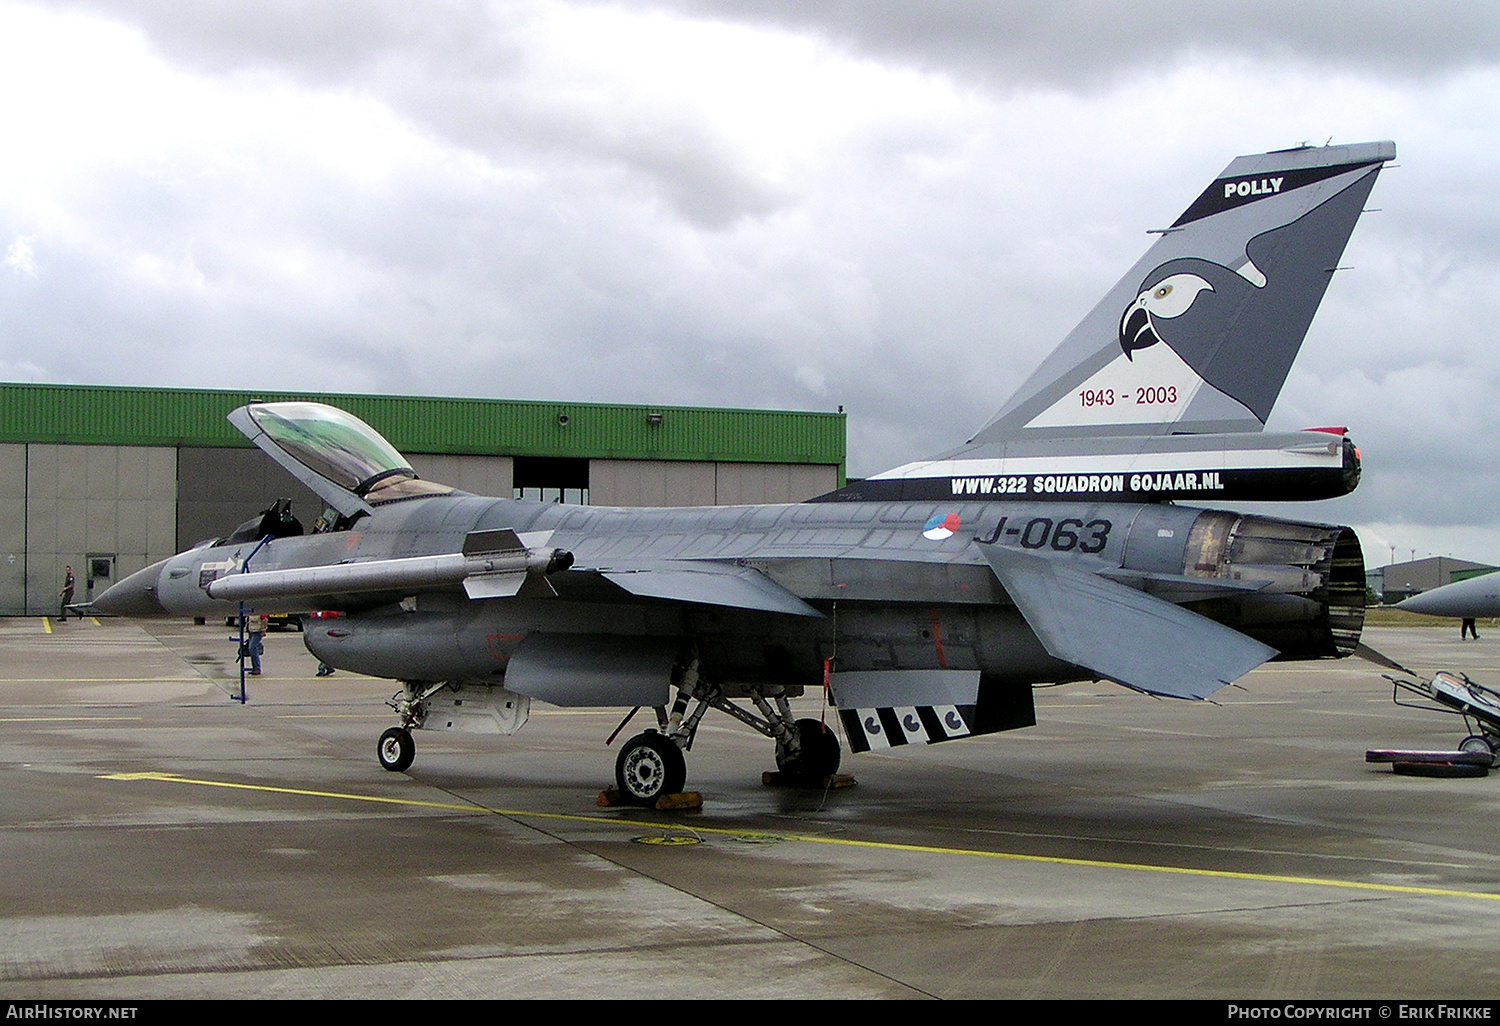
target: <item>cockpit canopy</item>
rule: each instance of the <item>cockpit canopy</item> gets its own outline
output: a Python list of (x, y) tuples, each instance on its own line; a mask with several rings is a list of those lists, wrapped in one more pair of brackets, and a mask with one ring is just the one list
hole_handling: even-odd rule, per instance
[(404, 457), (370, 426), (355, 416), (337, 408), (310, 402), (255, 403), (247, 408), (250, 417), (270, 439), (308, 468), (362, 497), (382, 478), (393, 476), (417, 477)]
[(321, 403), (294, 402), (253, 403), (232, 412), (228, 419), (259, 447), (346, 517), (370, 511), (371, 505), (398, 498), (451, 492), (448, 486), (420, 480), (408, 461), (375, 430), (353, 414)]

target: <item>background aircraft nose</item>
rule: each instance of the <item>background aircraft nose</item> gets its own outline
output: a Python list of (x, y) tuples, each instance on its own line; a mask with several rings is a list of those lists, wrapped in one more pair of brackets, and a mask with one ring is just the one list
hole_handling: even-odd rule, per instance
[(1488, 574), (1481, 577), (1455, 582), (1410, 597), (1398, 603), (1397, 608), (1431, 615), (1465, 617), (1493, 616), (1500, 612), (1500, 578)]
[(133, 616), (152, 616), (165, 615), (166, 611), (157, 598), (158, 583), (167, 560), (162, 560), (130, 575), (112, 586), (94, 599), (93, 606), (95, 611), (112, 615)]

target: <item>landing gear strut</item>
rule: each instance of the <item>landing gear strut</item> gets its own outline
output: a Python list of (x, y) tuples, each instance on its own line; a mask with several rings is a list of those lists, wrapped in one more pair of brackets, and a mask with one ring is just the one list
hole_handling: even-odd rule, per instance
[(444, 682), (430, 683), (423, 686), (415, 682), (403, 682), (403, 691), (397, 693), (386, 703), (400, 715), (401, 725), (387, 730), (382, 734), (377, 744), (377, 758), (384, 769), (394, 772), (402, 772), (409, 768), (415, 756), (415, 744), (411, 734), (411, 728), (421, 726), (426, 716), (425, 700), (445, 686)]
[(629, 804), (652, 806), (665, 796), (680, 793), (686, 781), (685, 751), (690, 751), (699, 723), (710, 707), (724, 712), (773, 740), (778, 771), (765, 777), (767, 783), (820, 788), (839, 770), (842, 749), (832, 728), (815, 719), (794, 720), (784, 687), (775, 685), (745, 689), (760, 716), (735, 704), (725, 696), (722, 687), (701, 677), (699, 658), (694, 651), (678, 668), (674, 684), (677, 693), (671, 709), (656, 707), (658, 728), (636, 735), (625, 744), (615, 763), (619, 799)]

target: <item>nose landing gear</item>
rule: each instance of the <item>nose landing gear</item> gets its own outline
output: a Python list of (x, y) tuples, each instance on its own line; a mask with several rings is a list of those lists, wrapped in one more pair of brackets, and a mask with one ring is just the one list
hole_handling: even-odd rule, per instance
[(377, 745), (377, 757), (382, 767), (388, 771), (401, 772), (409, 768), (414, 758), (415, 746), (410, 731), (403, 727), (392, 727), (382, 734)]

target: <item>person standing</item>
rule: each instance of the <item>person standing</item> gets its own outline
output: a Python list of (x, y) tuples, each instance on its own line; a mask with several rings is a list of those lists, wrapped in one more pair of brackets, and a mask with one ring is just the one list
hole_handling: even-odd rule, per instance
[(247, 652), (251, 661), (251, 668), (248, 672), (249, 675), (262, 675), (263, 640), (268, 626), (268, 615), (261, 613), (246, 614), (245, 621), (245, 627), (247, 638)]
[(60, 611), (59, 620), (67, 621), (68, 607), (72, 603), (75, 591), (75, 580), (72, 568), (69, 564), (65, 569), (65, 575), (63, 585), (59, 594), (60, 600)]
[[(316, 677), (324, 677), (335, 673), (335, 668), (320, 658), (316, 673)], [(317, 619), (337, 618), (343, 615), (340, 611), (315, 611), (309, 614), (310, 618)], [(320, 519), (319, 524), (324, 523), (324, 519)]]

